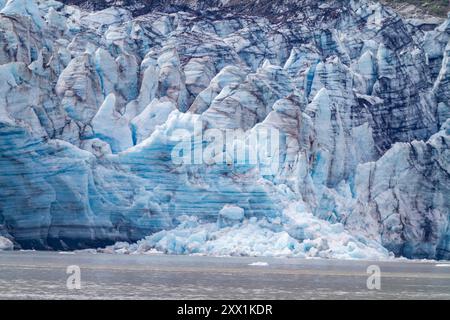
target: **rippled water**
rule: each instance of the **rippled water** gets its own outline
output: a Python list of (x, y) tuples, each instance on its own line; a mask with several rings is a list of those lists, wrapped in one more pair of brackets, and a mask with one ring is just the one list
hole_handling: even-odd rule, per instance
[[(116, 255), (81, 253), (33, 252), (0, 252), (0, 299), (352, 299), (408, 299), (412, 298), (429, 299), (450, 299), (450, 264), (445, 263), (397, 261), (383, 262), (257, 258), (221, 258), (188, 256), (144, 255)], [(381, 270), (381, 290), (367, 290), (367, 268), (371, 265), (378, 265)], [(80, 266), (81, 290), (68, 290), (66, 283), (69, 276), (66, 272), (69, 265)]]

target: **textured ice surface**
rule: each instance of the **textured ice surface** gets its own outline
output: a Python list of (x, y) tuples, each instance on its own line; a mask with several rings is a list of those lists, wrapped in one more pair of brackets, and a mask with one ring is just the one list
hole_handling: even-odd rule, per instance
[(110, 93), (105, 99), (92, 121), (92, 125), (94, 133), (94, 136), (105, 141), (110, 145), (113, 152), (119, 152), (127, 149), (133, 146), (133, 141), (128, 119), (116, 111), (116, 99), (114, 93)]
[(132, 245), (120, 243), (105, 250), (120, 253), (144, 253), (148, 251), (155, 250), (170, 254), (198, 254), (220, 256), (275, 256), (286, 257), (291, 256), (307, 258), (365, 259), (386, 259), (390, 258), (389, 252), (376, 242), (361, 238), (356, 238), (347, 232), (342, 224), (331, 224), (315, 217), (311, 214), (297, 211), (295, 206), (290, 206), (281, 218), (271, 219), (264, 219), (251, 218), (226, 226), (220, 223), (200, 223), (196, 217), (180, 216), (179, 220), (180, 224), (174, 229), (156, 233)]
[(14, 245), (12, 241), (4, 237), (1, 237), (0, 235), (0, 251), (5, 250), (12, 250)]
[(0, 13), (9, 16), (24, 16), (29, 17), (36, 26), (37, 27), (42, 29), (44, 22), (41, 16), (41, 12), (40, 12), (36, 2), (28, 0), (7, 0), (6, 3), (0, 2), (0, 7), (2, 7)]
[[(18, 248), (69, 249), (104, 246), (118, 241), (138, 244), (119, 245), (121, 251), (187, 253), (219, 255), (257, 255), (376, 259), (389, 256), (388, 251), (411, 258), (450, 258), (450, 163), (449, 146), (450, 124), (449, 19), (433, 29), (405, 22), (398, 14), (372, 1), (330, 1), (320, 6), (317, 1), (299, 0), (220, 3), (218, 7), (207, 0), (170, 2), (172, 6), (149, 5), (91, 11), (53, 1), (0, 0), (0, 235), (12, 239)], [(275, 172), (265, 170), (272, 165), (184, 163), (172, 160), (179, 141), (173, 138), (180, 130), (194, 137), (190, 143), (195, 145), (202, 129), (238, 129), (247, 143), (258, 129), (279, 130), (280, 149)], [(262, 156), (268, 148), (263, 142), (249, 143)], [(197, 9), (207, 10), (203, 16), (195, 13)], [(216, 156), (230, 155), (219, 151)]]

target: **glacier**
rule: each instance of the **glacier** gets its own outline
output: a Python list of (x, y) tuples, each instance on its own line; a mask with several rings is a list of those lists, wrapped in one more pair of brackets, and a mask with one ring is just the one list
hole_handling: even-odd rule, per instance
[[(157, 251), (173, 254), (287, 256), (347, 259), (379, 259), (401, 256), (409, 258), (450, 259), (450, 17), (425, 26), (373, 0), (326, 1), (284, 0), (276, 4), (268, 0), (227, 2), (198, 0), (112, 2), (69, 1), (39, 0), (0, 1), (0, 249), (70, 250), (103, 247), (109, 252), (141, 253)], [(267, 146), (251, 139), (260, 130), (276, 130), (280, 135), (280, 152), (266, 164), (231, 161), (208, 163), (173, 162), (173, 154), (183, 137), (177, 134), (184, 131), (187, 145), (203, 145), (202, 133), (206, 130), (234, 130), (261, 157), (268, 154)], [(215, 150), (215, 158), (229, 159), (228, 155)]]
[(5, 250), (12, 250), (14, 246), (13, 242), (10, 240), (4, 237), (0, 237), (0, 251)]

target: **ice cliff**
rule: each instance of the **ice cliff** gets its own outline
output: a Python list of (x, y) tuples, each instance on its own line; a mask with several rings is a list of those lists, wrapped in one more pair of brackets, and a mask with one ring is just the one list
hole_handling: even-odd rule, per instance
[[(193, 253), (221, 255), (265, 255), (340, 258), (384, 258), (392, 254), (414, 258), (450, 259), (450, 18), (431, 28), (410, 23), (390, 9), (372, 1), (312, 1), (308, 0), (260, 1), (65, 1), (73, 6), (50, 0), (0, 0), (0, 238), (7, 248), (12, 240), (16, 248), (71, 249), (104, 246), (122, 240), (115, 248), (120, 251), (143, 252), (154, 249), (177, 254)], [(275, 130), (280, 133), (280, 148), (275, 171), (267, 172), (267, 166), (233, 162), (189, 164), (172, 160), (178, 142), (173, 135), (182, 130), (191, 134), (193, 145), (205, 129), (239, 129), (247, 143), (258, 129)], [(258, 152), (267, 152), (264, 145), (249, 143)]]

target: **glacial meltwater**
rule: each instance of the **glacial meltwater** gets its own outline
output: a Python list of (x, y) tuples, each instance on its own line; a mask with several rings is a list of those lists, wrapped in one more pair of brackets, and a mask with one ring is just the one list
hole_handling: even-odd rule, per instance
[[(444, 262), (396, 260), (388, 261), (348, 261), (338, 260), (278, 258), (221, 257), (150, 255), (124, 255), (81, 252), (57, 252), (15, 251), (13, 252), (0, 252), (0, 299), (414, 299), (450, 299), (450, 263)], [(80, 289), (69, 286), (73, 271), (78, 268), (79, 273)], [(379, 268), (379, 290), (373, 286), (372, 271)]]

